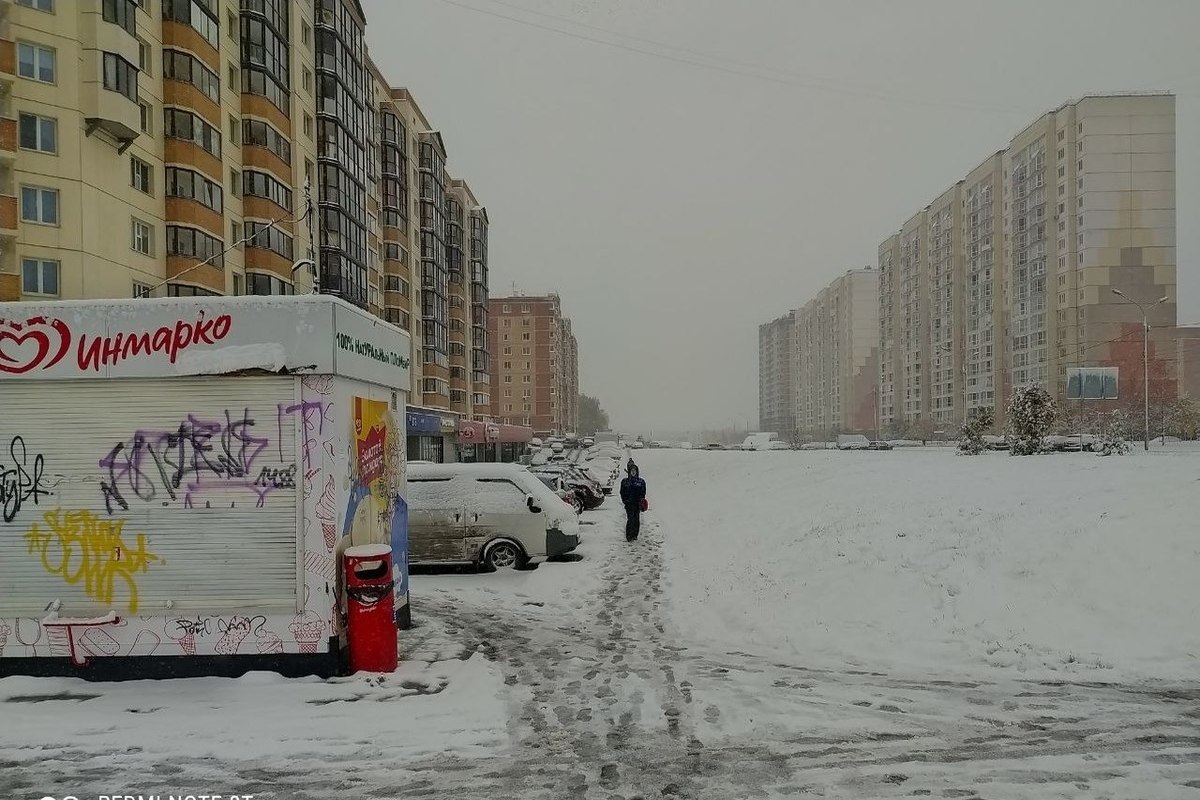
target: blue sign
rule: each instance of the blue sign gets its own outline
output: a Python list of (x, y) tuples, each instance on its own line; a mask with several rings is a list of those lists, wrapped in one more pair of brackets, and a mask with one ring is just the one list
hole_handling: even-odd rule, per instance
[(423, 434), (442, 435), (442, 421), (440, 416), (416, 411), (409, 408), (406, 414), (406, 434)]

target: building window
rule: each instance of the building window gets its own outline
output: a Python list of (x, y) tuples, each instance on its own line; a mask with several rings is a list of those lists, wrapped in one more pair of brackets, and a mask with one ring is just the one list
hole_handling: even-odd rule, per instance
[(237, 117), (231, 114), (229, 117), (229, 134), (231, 146), (237, 146), (242, 144), (241, 135), (241, 124)]
[(53, 260), (49, 260), (33, 258), (22, 258), (22, 291), (26, 294), (57, 296), (59, 292), (59, 278), (60, 262)]
[(244, 246), (242, 224), (236, 221), (231, 221), (230, 226), (230, 239), (233, 246), (240, 247)]
[(307, 138), (312, 139), (313, 137), (313, 117), (305, 112), (303, 119), (303, 133)]
[(181, 256), (195, 259), (223, 267), (223, 257), (224, 245), (220, 240), (200, 230), (188, 227), (167, 225), (167, 252), (169, 256)]
[(131, 185), (146, 194), (153, 195), (153, 167), (149, 164), (133, 156), (130, 157), (131, 175)]
[(57, 154), (57, 120), (53, 118), (42, 117), (22, 112), (19, 116), (19, 140), (21, 148), (46, 153)]
[(135, 218), (131, 221), (131, 246), (133, 250), (144, 255), (153, 256), (153, 228), (151, 224)]
[(117, 54), (103, 52), (103, 87), (107, 90), (113, 91), (126, 97), (134, 103), (138, 103), (137, 81), (138, 71), (137, 67)]
[(136, 35), (136, 22), (137, 4), (132, 0), (103, 0), (102, 7), (102, 16), (105, 21), (117, 25), (132, 35)]
[(220, 103), (220, 82), (218, 74), (207, 67), (199, 60), (190, 54), (182, 51), (167, 48), (163, 49), (164, 77), (190, 84), (198, 89), (213, 102)]
[(239, 170), (232, 168), (230, 170), (230, 193), (234, 196), (241, 196), (241, 174)]
[(291, 211), (293, 199), (292, 190), (268, 173), (253, 170), (244, 170), (242, 176), (242, 195), (260, 197), (270, 200), (285, 211)]
[(23, 221), (40, 224), (53, 225), (59, 225), (59, 192), (55, 189), (32, 186), (21, 186), (21, 217)]
[(230, 40), (234, 42), (238, 42), (238, 27), (237, 16), (231, 11), (227, 11), (227, 34)]
[(268, 149), (286, 163), (291, 165), (291, 146), (288, 139), (267, 122), (255, 119), (243, 119), (241, 125), (241, 131), (240, 135), (242, 144), (260, 147)]
[(269, 295), (292, 295), (296, 292), (294, 286), (274, 275), (265, 273), (249, 272), (247, 276), (247, 294), (262, 296)]
[(49, 13), (53, 13), (53, 0), (17, 0), (17, 5)]
[(305, 68), (302, 71), (302, 86), (305, 91), (311, 94), (312, 92), (312, 73), (309, 69)]
[(168, 107), (164, 109), (164, 134), (168, 137), (190, 142), (199, 146), (215, 158), (221, 158), (221, 133), (201, 118), (187, 110)]
[(215, 12), (208, 10), (212, 0), (163, 0), (163, 20), (187, 24), (195, 30), (214, 48), (219, 49), (219, 22)]
[(231, 62), (228, 67), (228, 84), (233, 92), (240, 92), (240, 67), (236, 64)]
[(139, 50), (138, 67), (141, 73), (148, 76), (151, 74), (151, 66), (152, 52), (150, 46), (138, 36), (137, 41)]
[(290, 261), (293, 259), (293, 238), (281, 229), (267, 223), (252, 221), (246, 221), (245, 226), (247, 241), (247, 246), (269, 250), (281, 256)]
[(132, 288), (132, 297), (135, 299), (147, 298), (151, 296), (153, 289), (149, 284), (134, 281)]
[(145, 101), (139, 101), (140, 121), (140, 125), (141, 131), (148, 134), (152, 134), (152, 109), (150, 104)]
[(56, 55), (54, 49), (28, 43), (22, 42), (18, 44), (18, 73), (21, 77), (45, 83), (54, 83), (56, 79)]
[(208, 179), (204, 175), (187, 169), (175, 167), (166, 167), (166, 191), (168, 196), (194, 201), (219, 214), (223, 213), (223, 191), (220, 185)]
[(244, 278), (242, 274), (234, 273), (232, 277), (233, 279), (233, 296), (240, 296), (244, 294)]
[(217, 292), (205, 288), (181, 284), (168, 284), (167, 289), (168, 296), (173, 297), (189, 297), (212, 296), (217, 296)]
[(301, 29), (301, 43), (306, 46), (311, 46), (311, 28), (307, 22), (302, 22)]

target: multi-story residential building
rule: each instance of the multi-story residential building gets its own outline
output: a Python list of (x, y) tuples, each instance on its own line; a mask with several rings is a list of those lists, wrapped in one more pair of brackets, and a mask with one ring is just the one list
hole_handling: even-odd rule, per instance
[(876, 380), (879, 371), (880, 285), (878, 272), (871, 268), (850, 270), (832, 282), (808, 303), (793, 312), (794, 339), (792, 347), (791, 384), (792, 415), (800, 435), (821, 437), (836, 432), (875, 432), (878, 403)]
[(778, 433), (781, 437), (791, 440), (796, 433), (794, 387), (792, 377), (792, 367), (796, 332), (795, 319), (796, 313), (792, 311), (772, 321), (759, 326), (759, 430)]
[(515, 296), (490, 299), (488, 305), (488, 337), (495, 352), (493, 359), (491, 399), (493, 413), (502, 423), (531, 426), (536, 434), (560, 434), (574, 431), (578, 422), (578, 349), (569, 318), (563, 317), (560, 298), (555, 293), (543, 296)]
[(910, 221), (879, 247), (881, 338), (884, 356), (880, 376), (884, 422), (922, 420), (941, 426), (962, 423), (969, 410), (991, 406), (1000, 419), (1011, 390), (1036, 383), (1063, 397), (1069, 367), (1118, 366), (1123, 396), (1141, 395), (1141, 320), (1137, 302), (1150, 308), (1152, 391), (1162, 396), (1175, 390), (1175, 285), (1174, 96), (1167, 94), (1087, 96), (1041, 116)]
[[(315, 140), (298, 134), (312, 101), (314, 27), (311, 3), (245, 4), (238, 10), (213, 2), (174, 0), (153, 6), (131, 0), (4, 3), (0, 9), (0, 83), (6, 84), (0, 112), (0, 222), (0, 300), (293, 292), (293, 262), (312, 250), (306, 227), (295, 223), (305, 209), (302, 187), (315, 157)], [(308, 271), (299, 272), (302, 290), (308, 290)]]
[(167, 0), (153, 4), (131, 0), (0, 0), (0, 147), (0, 300), (322, 292), (335, 294), (407, 330), (413, 338), (411, 402), (451, 421), (488, 415), (491, 383), (487, 333), (488, 215), (466, 183), (446, 176), (444, 143), (405, 88), (393, 88), (367, 54), (364, 36), (367, 21), (358, 0)]

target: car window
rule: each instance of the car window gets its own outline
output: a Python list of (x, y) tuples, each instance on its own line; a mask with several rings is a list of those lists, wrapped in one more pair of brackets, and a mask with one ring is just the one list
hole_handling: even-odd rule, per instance
[(453, 486), (452, 477), (424, 478), (414, 479), (410, 477), (407, 481), (406, 501), (411, 510), (420, 510), (442, 508), (461, 505), (461, 499)]
[(527, 512), (527, 492), (511, 480), (503, 478), (477, 478), (473, 490), (465, 500), (469, 510), (489, 511), (499, 513), (516, 513)]

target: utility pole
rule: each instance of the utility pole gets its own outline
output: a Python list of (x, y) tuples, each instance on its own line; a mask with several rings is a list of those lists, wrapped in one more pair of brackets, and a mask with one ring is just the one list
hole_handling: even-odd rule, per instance
[(1136, 306), (1142, 314), (1143, 332), (1143, 389), (1144, 411), (1144, 450), (1149, 451), (1149, 396), (1148, 373), (1148, 338), (1150, 327), (1148, 320), (1148, 311), (1158, 305), (1168, 301), (1169, 297), (1162, 297), (1148, 307), (1131, 299), (1121, 291), (1114, 288), (1111, 292), (1126, 301)]

